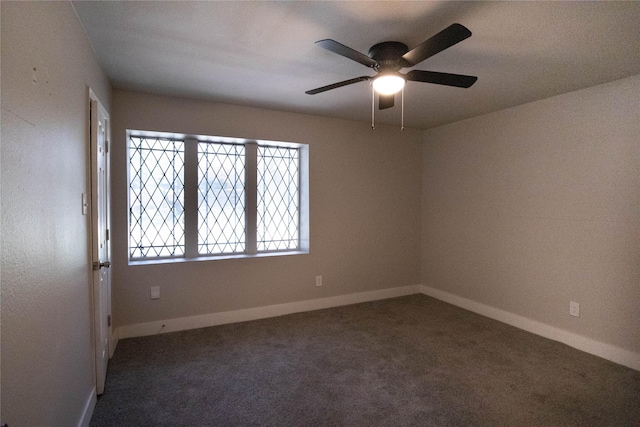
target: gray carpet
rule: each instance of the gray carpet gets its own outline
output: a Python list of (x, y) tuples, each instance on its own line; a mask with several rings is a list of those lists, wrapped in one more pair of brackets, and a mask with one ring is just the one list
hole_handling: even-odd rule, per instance
[(602, 359), (422, 295), (404, 297), (249, 322), (146, 337), (121, 340), (109, 365), (105, 394), (99, 397), (90, 425), (95, 426), (363, 426), (500, 425), (534, 426), (565, 425), (596, 426), (605, 425), (640, 426), (640, 373)]

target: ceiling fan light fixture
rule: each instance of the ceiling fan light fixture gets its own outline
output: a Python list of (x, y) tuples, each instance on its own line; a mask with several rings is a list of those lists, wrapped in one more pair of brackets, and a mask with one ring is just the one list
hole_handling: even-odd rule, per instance
[(385, 74), (377, 77), (373, 80), (372, 84), (375, 91), (380, 94), (385, 95), (391, 95), (396, 93), (402, 90), (406, 82), (404, 78), (396, 74)]

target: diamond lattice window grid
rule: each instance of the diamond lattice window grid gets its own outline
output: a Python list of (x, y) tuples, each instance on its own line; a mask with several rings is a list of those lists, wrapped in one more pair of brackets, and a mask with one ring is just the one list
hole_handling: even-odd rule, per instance
[(198, 146), (198, 254), (216, 254), (241, 253), (245, 251), (245, 149), (243, 145), (200, 142)]
[(304, 253), (309, 251), (308, 184), (308, 147), (303, 144), (273, 141), (245, 140), (238, 138), (207, 136), (189, 136), (181, 134), (128, 130), (129, 258), (132, 263), (171, 259), (223, 258), (294, 251)]
[(300, 198), (299, 149), (295, 148), (266, 146), (259, 146), (257, 160), (258, 175), (257, 180), (257, 251), (295, 250), (299, 248), (299, 210)]
[(131, 258), (171, 257), (185, 255), (184, 204), (184, 141), (173, 139), (129, 136), (129, 206), (130, 240), (129, 245)]

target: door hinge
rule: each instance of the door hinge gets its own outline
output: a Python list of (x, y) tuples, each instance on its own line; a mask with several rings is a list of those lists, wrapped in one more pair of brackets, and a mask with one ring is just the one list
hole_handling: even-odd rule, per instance
[(105, 152), (108, 153), (109, 151), (109, 141), (107, 141), (109, 140), (105, 141)]
[(112, 323), (111, 319), (111, 315), (109, 314), (107, 318), (107, 322), (109, 327), (110, 327)]
[(106, 239), (108, 242), (109, 238), (109, 229), (107, 229), (106, 232)]

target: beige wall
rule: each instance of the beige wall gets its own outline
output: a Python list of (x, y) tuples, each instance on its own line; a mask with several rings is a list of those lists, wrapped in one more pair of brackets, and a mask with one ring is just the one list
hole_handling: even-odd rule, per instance
[(89, 149), (87, 141), (88, 86), (92, 87), (105, 106), (109, 107), (110, 87), (98, 64), (70, 3), (2, 2), (1, 89), (2, 96), (1, 221), (1, 286), (2, 346), (1, 367), (2, 421), (12, 426), (76, 426), (93, 391), (93, 366), (91, 344), (90, 301), (89, 224), (81, 209), (81, 193), (89, 193)]
[[(119, 91), (114, 91), (112, 122), (112, 162), (113, 204), (112, 208), (114, 319), (117, 326), (227, 311), (418, 284), (420, 279), (420, 221), (421, 131), (380, 126), (373, 132), (369, 124), (304, 115)], [(262, 258), (176, 263), (160, 265), (127, 266), (128, 221), (125, 140), (125, 129), (149, 130), (309, 143), (310, 159), (310, 254)], [(150, 300), (150, 286), (161, 286), (161, 299)], [(323, 275), (323, 287), (315, 287), (315, 275)]]
[[(424, 136), (422, 235), (422, 280), (425, 285), (632, 351), (640, 352), (640, 141), (640, 75), (625, 79), (535, 102), (427, 131)], [(568, 316), (569, 300), (580, 302), (581, 314), (579, 318)]]

